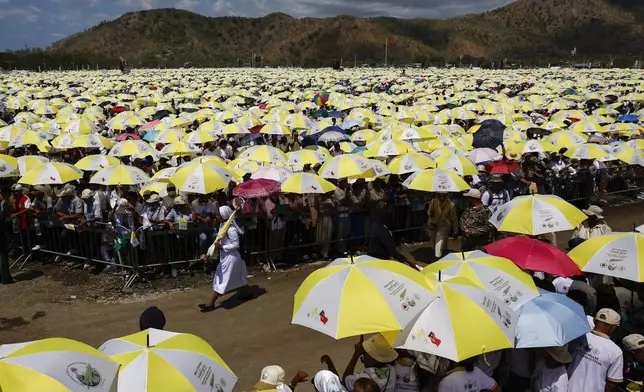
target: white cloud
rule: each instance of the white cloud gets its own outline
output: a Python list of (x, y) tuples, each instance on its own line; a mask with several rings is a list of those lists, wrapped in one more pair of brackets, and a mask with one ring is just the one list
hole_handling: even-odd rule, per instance
[(179, 9), (183, 9), (193, 11), (195, 11), (195, 8), (201, 4), (201, 0), (180, 0), (175, 4), (175, 8)]
[(24, 8), (18, 7), (0, 7), (0, 19), (12, 19), (13, 21), (34, 23), (38, 21), (41, 10), (33, 5)]
[(147, 10), (152, 9), (157, 7), (156, 0), (119, 0), (119, 4), (124, 7), (131, 9), (142, 10), (140, 9)]

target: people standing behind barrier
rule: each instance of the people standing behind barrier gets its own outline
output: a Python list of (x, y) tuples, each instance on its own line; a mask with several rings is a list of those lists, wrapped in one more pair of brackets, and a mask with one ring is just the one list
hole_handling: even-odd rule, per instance
[[(75, 247), (76, 233), (74, 226), (78, 224), (84, 212), (84, 203), (76, 194), (72, 185), (65, 185), (61, 191), (56, 194), (58, 199), (54, 207), (54, 212), (62, 224), (60, 240), (58, 245), (60, 253), (72, 254), (76, 251)], [(56, 261), (61, 260), (57, 256)]]
[(117, 238), (116, 239), (115, 249), (117, 252), (118, 264), (132, 266), (134, 261), (134, 252), (132, 252), (132, 233), (136, 233), (140, 220), (140, 218), (133, 205), (126, 198), (121, 198), (118, 203), (109, 215), (110, 221), (114, 226)]
[(543, 195), (547, 193), (546, 184), (546, 179), (548, 176), (548, 169), (539, 158), (538, 153), (530, 153), (525, 158), (522, 167), (525, 174), (525, 181), (529, 182), (528, 190), (528, 194), (538, 193)]
[(433, 200), (429, 203), (428, 214), (428, 225), (429, 243), (430, 247), (434, 248), (435, 258), (441, 258), (446, 253), (448, 242), (450, 236), (456, 236), (459, 227), (458, 226), (456, 208), (453, 202), (449, 198), (447, 193), (439, 192)]
[[(217, 219), (219, 206), (206, 194), (200, 194), (192, 203), (192, 221), (202, 223), (211, 226)], [(213, 231), (211, 227), (207, 227), (209, 228), (199, 233), (198, 243), (200, 255), (204, 255), (213, 240), (212, 235)]]
[(9, 187), (4, 187), (0, 190), (0, 194), (2, 198), (0, 201), (0, 283), (5, 284), (10, 284), (14, 282), (10, 272), (9, 251), (9, 236), (10, 216), (13, 210), (11, 200), (10, 202), (11, 190)]
[(492, 174), (488, 180), (486, 189), (481, 196), (481, 201), (483, 205), (487, 207), (493, 215), (499, 207), (511, 200), (510, 195), (506, 188), (501, 174)]
[(351, 206), (350, 189), (349, 185), (346, 179), (344, 179), (339, 181), (333, 195), (333, 199), (336, 206), (337, 213), (335, 217), (336, 221), (334, 225), (335, 227), (335, 242), (334, 247), (335, 251), (339, 256), (345, 252), (347, 244), (347, 240), (351, 235), (350, 206)]
[(469, 205), (460, 217), (460, 229), (462, 234), (461, 243), (461, 251), (483, 250), (483, 246), (487, 245), (491, 242), (494, 232), (494, 228), (489, 221), (491, 214), (490, 209), (481, 203), (481, 192), (476, 189), (471, 189), (463, 195), (469, 203)]
[(332, 214), (334, 211), (335, 205), (331, 193), (318, 195), (316, 198), (315, 209), (317, 213), (317, 218), (313, 225), (315, 228), (315, 240), (319, 245), (317, 251), (322, 259), (328, 259), (331, 246), (331, 242), (333, 239), (333, 219)]
[[(96, 199), (93, 191), (89, 189), (84, 189), (81, 194), (80, 198), (84, 203), (83, 215), (79, 222), (79, 236), (83, 251), (83, 256), (87, 256), (88, 259), (95, 258), (100, 258), (107, 262), (107, 259), (103, 259), (101, 250), (102, 244), (101, 234), (94, 232), (88, 232), (81, 229), (87, 228), (94, 228), (97, 222), (102, 222), (103, 218), (103, 212), (100, 205), (100, 201)], [(84, 269), (90, 268), (91, 264), (86, 261), (84, 265)]]
[(12, 253), (16, 255), (25, 253), (29, 253), (31, 247), (27, 231), (27, 212), (31, 205), (30, 199), (24, 194), (22, 185), (18, 184), (14, 184), (11, 188), (13, 205), (12, 206), (13, 211), (10, 217), (12, 222), (13, 231), (18, 242)]

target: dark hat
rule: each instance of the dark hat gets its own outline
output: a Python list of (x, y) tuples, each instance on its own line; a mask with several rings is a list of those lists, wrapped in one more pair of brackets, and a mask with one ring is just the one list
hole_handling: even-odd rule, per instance
[(139, 321), (140, 329), (142, 331), (152, 328), (162, 330), (164, 329), (166, 323), (166, 319), (164, 314), (158, 307), (155, 306), (147, 308), (141, 315)]
[(501, 174), (496, 173), (491, 175), (488, 181), (490, 183), (503, 183), (503, 179)]
[(585, 239), (579, 238), (573, 238), (568, 241), (568, 251), (570, 251), (572, 250), (582, 243), (585, 242)]

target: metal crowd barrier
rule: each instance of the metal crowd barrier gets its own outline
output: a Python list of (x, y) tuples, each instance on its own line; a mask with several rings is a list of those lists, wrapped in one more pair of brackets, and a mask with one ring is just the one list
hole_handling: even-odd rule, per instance
[[(126, 228), (103, 223), (95, 223), (82, 227), (62, 224), (55, 215), (31, 217), (26, 230), (13, 231), (10, 224), (3, 227), (11, 241), (15, 260), (11, 267), (23, 268), (34, 256), (42, 255), (115, 270), (126, 276), (126, 287), (149, 271), (175, 270), (181, 266), (193, 266), (200, 262), (216, 236), (216, 229), (212, 224), (189, 223), (186, 229), (170, 232), (165, 225), (136, 229), (134, 238)], [(310, 213), (289, 211), (288, 206), (279, 205), (271, 217), (238, 215), (238, 224), (244, 228), (240, 252), (248, 264), (267, 264), (273, 268), (281, 264), (298, 263), (310, 257), (317, 258), (335, 257), (366, 249), (371, 225), (371, 215), (375, 209), (382, 210), (388, 218), (388, 227), (398, 242), (420, 242), (426, 240), (428, 194), (413, 194), (409, 197), (390, 201), (384, 206), (369, 206), (361, 209), (320, 211), (314, 223)], [(644, 191), (644, 168), (637, 166), (618, 166), (594, 171), (581, 171), (574, 176), (561, 176), (551, 179), (548, 185), (549, 191), (567, 200), (587, 204), (594, 198), (615, 194), (637, 194)], [(465, 208), (462, 198), (456, 197), (454, 201), (459, 212)]]

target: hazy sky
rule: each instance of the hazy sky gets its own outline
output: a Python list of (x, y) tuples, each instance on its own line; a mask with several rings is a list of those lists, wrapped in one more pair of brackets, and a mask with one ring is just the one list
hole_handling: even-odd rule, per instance
[(515, 0), (319, 0), (0, 0), (0, 50), (34, 47), (45, 47), (55, 41), (88, 28), (104, 20), (112, 20), (129, 11), (171, 7), (189, 10), (208, 16), (227, 16), (234, 15), (254, 17), (274, 12), (283, 12), (296, 17), (323, 17), (339, 15), (412, 17), (443, 18), (490, 10), (507, 4)]

